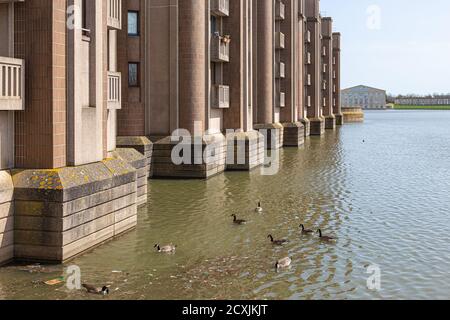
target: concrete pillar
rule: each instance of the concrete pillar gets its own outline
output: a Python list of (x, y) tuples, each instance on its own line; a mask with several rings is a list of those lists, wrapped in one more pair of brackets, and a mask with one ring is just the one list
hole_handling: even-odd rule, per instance
[(321, 21), (319, 3), (320, 5), (320, 0), (306, 0), (307, 31), (309, 32), (310, 38), (306, 45), (306, 49), (310, 57), (310, 61), (307, 61), (307, 76), (310, 80), (310, 82), (307, 86), (307, 92), (306, 96), (308, 111), (308, 118), (311, 124), (311, 135), (321, 135), (325, 133), (325, 122), (323, 116), (323, 111), (321, 97)]
[(187, 130), (194, 134), (194, 123), (198, 122), (202, 135), (206, 128), (205, 124), (206, 120), (206, 56), (206, 45), (207, 25), (205, 17), (205, 11), (207, 8), (207, 2), (195, 0), (184, 0), (178, 2), (179, 10), (179, 113), (179, 127)]
[(306, 53), (305, 34), (307, 29), (306, 26), (306, 4), (305, 0), (299, 0), (298, 3), (299, 9), (298, 7), (299, 16), (298, 14), (297, 27), (298, 33), (296, 38), (298, 39), (297, 50), (298, 68), (296, 72), (298, 80), (297, 87), (297, 93), (298, 117), (298, 121), (303, 124), (304, 128), (305, 137), (308, 137), (310, 134), (310, 122), (307, 117), (306, 94), (305, 80), (306, 72), (305, 57)]
[(285, 94), (285, 106), (280, 111), (281, 122), (284, 128), (283, 139), (283, 145), (297, 147), (303, 145), (305, 136), (303, 124), (299, 121), (299, 115), (298, 82), (299, 62), (303, 60), (300, 58), (303, 53), (302, 47), (298, 47), (298, 39), (299, 33), (298, 22), (299, 8), (298, 1), (294, 0), (284, 0), (285, 10), (285, 15), (284, 19), (279, 21), (281, 31), (285, 36), (285, 46), (284, 50), (280, 50), (280, 63), (284, 63), (285, 71), (284, 77), (279, 77), (280, 85), (280, 91)]
[(274, 7), (273, 0), (266, 0), (264, 1), (257, 1), (253, 4), (257, 6), (257, 70), (257, 118), (256, 120), (258, 124), (269, 124), (273, 123), (274, 108), (273, 105), (274, 101), (273, 90), (274, 74), (273, 70), (274, 58), (274, 13), (273, 11)]
[(333, 81), (333, 113), (336, 119), (336, 125), (344, 125), (344, 120), (342, 112), (341, 95), (341, 33), (333, 33), (333, 69), (332, 73)]
[(322, 20), (322, 68), (321, 72), (322, 76), (322, 94), (323, 110), (323, 114), (325, 118), (325, 128), (327, 129), (334, 130), (336, 126), (336, 119), (333, 113), (333, 56), (332, 33), (332, 29), (333, 21), (331, 17), (323, 17)]

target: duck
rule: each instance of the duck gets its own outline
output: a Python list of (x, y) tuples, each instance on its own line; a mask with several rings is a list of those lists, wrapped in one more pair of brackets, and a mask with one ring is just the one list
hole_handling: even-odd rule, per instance
[(328, 241), (328, 242), (337, 240), (333, 237), (327, 236), (322, 235), (322, 230), (320, 229), (318, 229), (317, 232), (319, 234), (319, 238), (323, 241)]
[(310, 229), (305, 229), (305, 227), (302, 223), (300, 226), (300, 227), (302, 230), (302, 234), (308, 234), (306, 235), (313, 234), (314, 232), (314, 231)]
[(258, 206), (256, 207), (255, 212), (259, 213), (263, 212), (263, 209), (261, 205), (261, 202), (258, 202)]
[(284, 239), (278, 240), (274, 240), (273, 236), (272, 235), (268, 235), (268, 238), (271, 240), (272, 244), (276, 245), (281, 246), (289, 242), (288, 240)]
[(236, 218), (238, 217), (234, 214), (230, 216), (234, 218), (233, 222), (234, 224), (243, 225), (241, 224), (246, 224), (247, 222), (246, 220), (238, 219)]
[(82, 286), (86, 289), (88, 293), (102, 295), (108, 295), (109, 293), (109, 287), (107, 286), (103, 286), (102, 288), (93, 286), (94, 285), (86, 284), (82, 284)]
[(275, 267), (277, 270), (283, 268), (287, 268), (291, 266), (292, 261), (290, 257), (286, 257), (282, 259), (281, 259), (276, 262)]
[(154, 248), (156, 248), (159, 253), (175, 253), (176, 249), (176, 246), (172, 245), (172, 244), (164, 246), (160, 246), (159, 244), (155, 244)]

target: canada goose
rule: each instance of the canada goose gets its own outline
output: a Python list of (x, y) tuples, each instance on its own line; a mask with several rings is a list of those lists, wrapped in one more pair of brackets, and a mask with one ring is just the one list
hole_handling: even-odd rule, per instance
[(82, 286), (86, 289), (88, 293), (95, 294), (104, 295), (108, 295), (109, 293), (109, 287), (107, 286), (103, 286), (102, 288), (93, 286), (94, 285), (86, 284), (82, 284)]
[(233, 215), (230, 216), (234, 218), (233, 223), (236, 224), (241, 225), (247, 223), (247, 221), (245, 220), (237, 219), (237, 217), (234, 213)]
[(159, 244), (155, 244), (154, 248), (156, 248), (159, 253), (175, 253), (176, 249), (176, 246), (172, 245), (172, 244), (164, 246), (161, 247)]
[(277, 270), (281, 268), (286, 268), (290, 266), (292, 262), (291, 258), (289, 257), (288, 257), (278, 260), (275, 266)]
[(281, 246), (282, 245), (283, 245), (289, 242), (288, 240), (284, 239), (278, 240), (274, 240), (273, 236), (272, 235), (268, 235), (268, 238), (271, 240), (272, 244)]
[(261, 202), (258, 202), (258, 205), (256, 209), (254, 210), (258, 213), (264, 212), (263, 211), (263, 209), (261, 205)]
[(333, 237), (327, 236), (323, 236), (322, 233), (321, 229), (319, 229), (318, 228), (317, 233), (319, 233), (319, 236), (322, 241), (334, 241), (337, 240)]
[(305, 229), (305, 227), (302, 223), (300, 226), (300, 227), (302, 230), (302, 234), (313, 234), (314, 232), (313, 230), (309, 229)]

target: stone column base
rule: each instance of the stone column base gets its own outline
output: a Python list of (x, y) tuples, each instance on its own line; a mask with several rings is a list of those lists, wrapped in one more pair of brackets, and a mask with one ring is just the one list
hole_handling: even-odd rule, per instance
[(305, 129), (302, 123), (298, 122), (294, 123), (283, 123), (284, 131), (284, 144), (283, 142), (284, 147), (298, 147), (304, 145), (305, 139)]
[(147, 204), (148, 180), (149, 176), (148, 167), (148, 158), (146, 157), (135, 149), (129, 148), (119, 148), (110, 153), (110, 157), (119, 158), (125, 161), (130, 164), (136, 169), (137, 175), (137, 205), (140, 206)]
[(15, 258), (19, 260), (61, 263), (101, 244), (135, 227), (137, 223), (137, 173), (135, 168), (127, 162), (120, 158), (110, 158), (101, 162), (75, 167), (70, 167), (54, 170), (13, 170), (15, 210), (14, 218), (15, 222), (14, 230)]
[(148, 172), (148, 178), (152, 177), (151, 161), (153, 150), (153, 144), (147, 137), (143, 136), (131, 136), (127, 137), (117, 137), (117, 148), (131, 148), (136, 150), (144, 156), (146, 160), (146, 164)]
[(313, 136), (320, 136), (325, 134), (325, 120), (322, 118), (313, 118), (315, 119), (310, 119), (310, 135)]
[(282, 125), (278, 123), (272, 124), (259, 124), (254, 126), (254, 129), (259, 131), (264, 136), (265, 146), (266, 150), (277, 150), (283, 147), (284, 137), (283, 138), (284, 133), (284, 129)]
[(260, 166), (264, 163), (264, 136), (257, 131), (252, 131), (250, 132), (244, 132), (227, 134), (226, 138), (227, 140), (227, 147), (226, 170), (233, 171), (250, 171)]
[(336, 119), (334, 115), (329, 116), (325, 117), (325, 129), (328, 130), (332, 130), (336, 129)]
[(344, 125), (344, 119), (343, 114), (336, 114), (335, 116), (336, 120), (336, 124), (337, 126), (341, 126)]
[(304, 128), (305, 137), (309, 137), (310, 135), (311, 129), (310, 131), (311, 127), (310, 121), (306, 118), (303, 119), (299, 121), (303, 124)]
[[(187, 143), (182, 140), (174, 142), (170, 136), (157, 141), (154, 145), (152, 160), (153, 173), (153, 177), (158, 178), (176, 178), (207, 179), (213, 176), (221, 173), (225, 171), (226, 145), (226, 140), (223, 134), (206, 135), (198, 140), (200, 142), (189, 142)], [(172, 158), (172, 152), (176, 147), (175, 154), (179, 157), (186, 158), (184, 162), (180, 164), (174, 162)], [(204, 159), (205, 150), (207, 150), (208, 155), (207, 159)]]
[(0, 171), (0, 265), (6, 264), (12, 260), (14, 256), (14, 211), (13, 194), (14, 192), (12, 178), (9, 171)]

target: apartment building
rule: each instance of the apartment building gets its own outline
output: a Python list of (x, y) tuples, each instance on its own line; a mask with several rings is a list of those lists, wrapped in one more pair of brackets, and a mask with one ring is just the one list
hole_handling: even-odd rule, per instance
[[(53, 0), (10, 1), (0, 0), (0, 263), (14, 259), (60, 262), (71, 258), (134, 227), (137, 220), (137, 207), (146, 202), (148, 178), (208, 178), (227, 170), (251, 170), (264, 164), (267, 149), (302, 146), (306, 135), (323, 135), (327, 117), (331, 119), (340, 108), (338, 99), (332, 100), (329, 89), (327, 103), (323, 104), (322, 67), (327, 64), (328, 87), (339, 88), (339, 52), (331, 35), (331, 26), (322, 22), (318, 0)], [(327, 46), (327, 56), (321, 56), (323, 43)], [(174, 154), (179, 155), (180, 162), (173, 159)]]
[(145, 202), (148, 173), (144, 156), (133, 149), (115, 149), (117, 111), (121, 108), (121, 77), (117, 64), (117, 33), (122, 27), (121, 10), (122, 0), (38, 0), (20, 1), (0, 1), (0, 134), (1, 140), (0, 160), (0, 263), (14, 259), (61, 262), (133, 228), (137, 221), (137, 206)]

